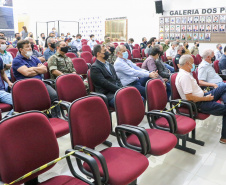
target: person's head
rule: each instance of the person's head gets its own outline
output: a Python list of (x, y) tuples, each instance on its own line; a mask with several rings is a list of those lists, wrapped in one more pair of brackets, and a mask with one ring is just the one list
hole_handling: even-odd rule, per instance
[(198, 29), (196, 24), (194, 28), (196, 31)]
[(218, 19), (218, 17), (216, 15), (214, 18), (214, 21), (217, 21)]
[(147, 42), (147, 38), (145, 37), (143, 37), (142, 40), (143, 43), (146, 43)]
[(27, 40), (20, 40), (19, 42), (18, 40), (17, 47), (21, 55), (27, 58), (30, 58), (32, 55), (33, 54), (30, 42)]
[(211, 63), (216, 60), (215, 59), (214, 51), (210, 49), (207, 49), (206, 51), (205, 49), (202, 55), (202, 57), (206, 62)]
[(50, 49), (54, 50), (56, 47), (56, 42), (54, 38), (53, 37), (49, 37), (47, 40), (47, 44)]
[(33, 52), (34, 48), (34, 43), (35, 45), (34, 40), (34, 39), (30, 37), (26, 37), (25, 40), (28, 40), (31, 46)]
[(109, 52), (108, 52), (106, 47), (107, 46), (98, 44), (94, 46), (93, 50), (94, 54), (98, 60), (102, 61), (103, 62), (107, 60), (109, 56)]
[(49, 37), (55, 37), (55, 34), (52, 32), (50, 32), (49, 35)]
[(0, 37), (5, 37), (5, 34), (2, 32), (0, 32)]
[(223, 27), (225, 26), (221, 25), (221, 29), (225, 28)]
[(176, 39), (177, 45), (177, 47), (180, 43), (180, 40), (178, 39)]
[(214, 29), (217, 30), (217, 25), (214, 25)]
[(93, 40), (94, 42), (95, 38), (94, 34), (91, 34), (90, 36), (90, 40)]
[(70, 32), (68, 32), (67, 35), (68, 37), (70, 34)]
[(76, 36), (76, 40), (78, 41), (82, 41), (81, 40), (82, 35), (81, 34), (77, 34)]
[(160, 47), (156, 47), (154, 46), (151, 51), (150, 54), (155, 60), (159, 58), (161, 52), (159, 48)]
[(128, 44), (132, 45), (134, 41), (133, 37), (132, 39), (131, 37), (128, 41)]
[(179, 60), (179, 64), (180, 68), (181, 68), (188, 72), (193, 72), (195, 69), (194, 60), (192, 56), (187, 54), (186, 55), (182, 55)]
[(208, 31), (210, 29), (210, 25), (208, 25), (207, 27)]
[(26, 26), (23, 26), (22, 28), (27, 34), (27, 30)]
[(167, 45), (171, 44), (170, 43), (169, 39), (165, 39), (165, 44)]
[(33, 37), (33, 33), (31, 32), (29, 32), (28, 37), (34, 38)]
[(63, 38), (64, 37), (64, 33), (61, 33), (61, 37)]
[(110, 36), (106, 35), (105, 35), (104, 39), (106, 44), (107, 43), (110, 42)]
[(6, 38), (4, 37), (0, 37), (0, 51), (3, 52), (5, 51), (7, 47), (6, 42)]
[(19, 42), (20, 38), (21, 40), (20, 33), (15, 33), (15, 37)]
[(195, 47), (199, 47), (199, 42), (197, 41), (194, 42)]
[(116, 47), (116, 54), (119, 58), (128, 59), (128, 53), (126, 47), (124, 45), (120, 45)]
[(222, 49), (222, 45), (221, 44), (217, 44), (216, 47), (220, 52)]
[(107, 49), (111, 54), (114, 53), (115, 49), (115, 45), (112, 43), (107, 43), (106, 46)]
[(148, 44), (149, 44), (153, 47), (154, 46), (156, 41), (157, 41), (156, 37), (152, 37), (148, 42)]
[(179, 55), (183, 55), (185, 52), (184, 46), (180, 45), (179, 44), (177, 51), (177, 52)]
[(56, 28), (54, 26), (52, 29), (53, 32), (56, 32)]
[(64, 41), (65, 42), (67, 46), (71, 46), (71, 42), (72, 38), (65, 38)]
[(172, 49), (175, 49), (177, 46), (177, 42), (175, 40), (174, 43), (173, 41), (171, 45)]
[(183, 44), (183, 45), (187, 50), (189, 46), (189, 45), (187, 41), (186, 40)]
[(61, 40), (62, 41), (58, 41), (56, 44), (56, 48), (58, 53), (64, 56), (68, 51), (68, 47), (65, 42)]

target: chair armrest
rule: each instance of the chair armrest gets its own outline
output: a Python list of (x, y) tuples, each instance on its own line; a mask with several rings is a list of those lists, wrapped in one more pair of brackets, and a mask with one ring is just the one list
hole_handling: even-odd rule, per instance
[[(92, 172), (92, 173), (88, 176), (94, 179), (94, 182), (92, 183), (77, 173), (74, 168), (72, 164), (70, 156), (66, 158), (69, 168), (73, 176), (87, 183), (88, 184), (95, 185), (99, 185), (103, 184), (101, 182), (99, 169), (96, 160), (94, 158), (81, 152), (73, 150), (74, 149), (68, 149), (70, 150), (66, 150), (65, 154), (67, 154), (74, 151), (76, 152), (73, 154), (72, 155), (76, 158), (77, 164), (82, 164), (82, 161), (86, 162), (89, 166)], [(86, 173), (85, 175), (87, 175)]]
[(220, 74), (218, 75), (224, 80), (226, 80), (226, 75)]
[[(91, 156), (95, 156), (100, 163), (103, 171), (103, 175), (105, 176), (101, 177), (101, 179), (102, 183), (105, 184), (107, 183), (109, 179), (109, 175), (107, 166), (106, 161), (103, 155), (99, 152), (94, 150), (80, 145), (76, 145), (75, 147), (74, 145), (74, 150), (84, 151), (82, 152), (87, 153), (91, 155)], [(78, 164), (78, 166), (81, 172), (88, 176), (92, 175), (91, 173), (84, 169), (83, 164), (82, 166), (81, 160)]]
[(88, 69), (92, 68), (91, 67), (91, 64), (89, 63), (87, 63)]
[(55, 80), (51, 79), (46, 79), (41, 81), (43, 81), (43, 82), (53, 87), (55, 86)]
[(103, 99), (103, 100), (107, 106), (108, 110), (109, 109), (108, 100), (106, 96), (104, 94), (96, 92), (90, 92), (90, 95), (98, 96)]
[[(115, 130), (116, 136), (119, 144), (121, 147), (131, 149), (139, 152), (144, 155), (148, 154), (149, 153), (151, 148), (150, 144), (150, 140), (147, 132), (144, 128), (140, 127), (133, 126), (129, 125), (120, 125), (115, 128)], [(139, 147), (132, 145), (127, 142), (127, 138), (126, 133), (128, 133), (133, 134), (137, 136), (140, 142), (140, 146), (142, 147)]]
[(170, 102), (170, 107), (172, 108), (174, 104), (180, 103), (178, 102), (181, 101), (181, 105), (185, 106), (187, 107), (189, 111), (189, 115), (184, 113), (181, 113), (178, 108), (178, 107), (175, 108), (178, 113), (178, 114), (183, 115), (189, 117), (193, 119), (195, 119), (195, 117), (196, 117), (198, 113), (196, 105), (194, 102), (182, 99), (183, 100), (178, 99), (172, 100)]
[[(70, 102), (64, 101), (54, 101), (53, 103), (53, 107), (54, 106), (58, 104), (60, 105), (60, 110), (62, 115), (65, 120), (68, 120), (68, 116), (65, 115), (64, 111), (66, 108), (67, 113), (71, 104)], [(59, 118), (59, 115), (58, 116)]]
[[(155, 127), (156, 128), (161, 130), (168, 131), (172, 133), (176, 132), (177, 128), (177, 124), (175, 116), (168, 112), (164, 111), (157, 110), (153, 110), (149, 112), (146, 112), (146, 117), (147, 115), (148, 122), (151, 128)], [(161, 127), (156, 124), (155, 120), (156, 116), (159, 117), (164, 117), (167, 121), (169, 124), (169, 128)], [(151, 121), (150, 119), (151, 117)]]

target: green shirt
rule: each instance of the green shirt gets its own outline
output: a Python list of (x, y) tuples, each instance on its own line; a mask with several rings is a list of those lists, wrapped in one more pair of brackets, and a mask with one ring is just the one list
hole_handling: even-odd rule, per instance
[(162, 44), (163, 48), (163, 52), (167, 52), (165, 51), (171, 46), (164, 44)]
[(64, 74), (66, 74), (76, 72), (76, 70), (74, 68), (71, 58), (70, 58), (65, 55), (63, 56), (57, 52), (55, 54), (51, 56), (48, 60), (48, 67), (50, 72), (51, 78), (52, 79), (56, 79), (56, 75), (55, 77), (52, 73), (52, 70), (57, 70), (63, 73)]

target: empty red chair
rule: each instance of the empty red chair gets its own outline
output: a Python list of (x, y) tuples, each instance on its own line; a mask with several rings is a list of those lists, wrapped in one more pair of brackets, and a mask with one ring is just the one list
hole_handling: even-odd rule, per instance
[[(12, 182), (22, 176), (38, 168), (47, 163), (51, 162), (59, 157), (59, 148), (55, 134), (51, 126), (47, 117), (43, 114), (39, 112), (35, 111), (32, 111), (20, 114), (5, 119), (1, 122), (0, 129), (0, 136), (1, 140), (0, 147), (5, 151), (0, 153), (0, 167), (1, 181), (8, 184)], [(76, 178), (71, 176), (63, 175), (56, 176), (49, 179), (41, 183), (38, 182), (38, 176), (52, 168), (55, 165), (52, 165), (46, 168), (23, 179), (15, 184), (24, 184), (57, 185), (64, 185), (68, 184), (75, 185), (86, 185), (90, 184), (86, 179), (78, 174), (70, 163), (71, 163), (70, 157), (67, 158), (68, 162), (71, 172)], [(75, 157), (77, 161), (84, 161), (90, 165), (95, 182), (93, 184), (101, 185), (100, 175), (97, 164), (93, 158), (81, 152), (76, 151), (71, 157)], [(72, 152), (74, 150), (67, 150), (66, 153)]]
[(82, 51), (84, 52), (85, 51), (90, 52), (92, 55), (92, 51), (90, 47), (91, 46), (85, 45), (82, 46)]
[(132, 57), (133, 55), (132, 61), (134, 62), (138, 62), (142, 60), (142, 58), (139, 50), (137, 49), (133, 49), (132, 52)]
[(78, 58), (77, 57), (74, 53), (70, 52), (69, 52), (65, 54), (66, 56), (72, 59), (74, 58)]
[(198, 54), (196, 56), (196, 60), (198, 64), (199, 65), (202, 61), (202, 57)]
[(81, 53), (81, 58), (83, 58), (86, 62), (87, 63), (92, 64), (93, 63), (92, 58), (93, 57), (91, 53), (87, 51), (85, 51)]
[[(116, 109), (117, 121), (118, 125), (127, 124), (125, 125), (137, 126), (140, 124), (144, 117), (145, 113), (145, 109), (143, 101), (139, 92), (135, 87), (125, 87), (118, 90), (115, 95), (115, 105)], [(171, 133), (174, 133), (174, 128), (172, 128), (169, 132), (161, 130), (155, 129), (146, 129), (148, 136), (147, 136), (150, 140), (151, 148), (149, 154), (155, 155), (157, 156), (162, 155), (168, 152), (173, 149), (176, 145), (177, 144), (177, 140), (176, 136)], [(140, 146), (138, 138), (134, 135), (132, 135), (127, 138), (128, 143), (136, 146)], [(149, 112), (147, 112), (146, 115), (149, 115)]]
[(8, 48), (7, 51), (14, 54), (14, 56), (16, 56), (18, 51), (18, 49), (16, 48)]
[(175, 62), (175, 58), (173, 58), (172, 63), (173, 63), (174, 71), (177, 72), (179, 71), (179, 69), (176, 63)]
[[(34, 110), (45, 111), (45, 113), (48, 113), (44, 110), (48, 110), (51, 106), (51, 102), (47, 89), (45, 85), (41, 80), (33, 78), (29, 79), (20, 80), (15, 82), (12, 88), (12, 95), (14, 111), (19, 113), (27, 111)], [(56, 135), (56, 137), (60, 137), (65, 135), (69, 133), (69, 127), (68, 122), (58, 117), (59, 118), (49, 118), (50, 122), (51, 125)], [(59, 101), (54, 102), (57, 104), (58, 102)], [(64, 105), (62, 101), (61, 105)]]
[[(73, 149), (78, 150), (76, 149), (82, 150), (91, 154), (96, 160), (98, 164), (100, 172), (101, 177), (103, 177), (102, 182), (103, 184), (120, 185), (124, 185), (128, 184), (133, 183), (135, 184), (136, 180), (145, 170), (148, 166), (148, 161), (146, 157), (140, 153), (127, 148), (119, 147), (110, 147), (105, 149), (98, 152), (93, 149), (104, 141), (108, 138), (111, 130), (111, 124), (110, 119), (106, 105), (100, 97), (92, 96), (90, 97), (85, 97), (81, 99), (75, 101), (71, 104), (69, 114), (69, 119), (71, 138), (71, 142)], [(119, 131), (140, 132), (128, 126), (117, 127)], [(84, 166), (86, 170), (90, 171), (90, 169), (85, 162)], [(146, 147), (144, 147), (144, 151), (147, 152)], [(106, 161), (106, 165), (102, 164)], [(120, 165), (120, 168), (117, 166)]]
[[(150, 116), (151, 118), (151, 123), (149, 118), (149, 122), (150, 126), (159, 129), (170, 128), (171, 124), (169, 122), (173, 123), (175, 130), (174, 134), (175, 133), (178, 139), (178, 143), (176, 147), (177, 148), (190, 153), (195, 154), (195, 150), (187, 147), (186, 145), (186, 141), (189, 141), (195, 143), (199, 142), (203, 144), (205, 144), (204, 143), (195, 139), (195, 132), (196, 122), (191, 118), (186, 116), (175, 114), (169, 110), (166, 109), (167, 101), (167, 94), (164, 86), (161, 80), (157, 79), (154, 80), (149, 80), (146, 85), (146, 91), (148, 107), (148, 111), (153, 111)], [(193, 132), (192, 137), (188, 139), (187, 140), (189, 132)], [(187, 102), (183, 102), (183, 101), (182, 100), (181, 105), (187, 104)], [(179, 144), (179, 139), (183, 140), (182, 141), (182, 145)], [(171, 103), (174, 103), (174, 100), (172, 100)], [(171, 116), (172, 120), (169, 119)]]
[(75, 58), (71, 60), (73, 61), (72, 62), (77, 74), (80, 75), (82, 75), (84, 79), (87, 77), (88, 66), (84, 59), (82, 58)]
[(127, 48), (128, 55), (128, 59), (131, 60), (132, 60), (132, 57), (130, 52)]
[(141, 68), (142, 67), (142, 63), (140, 62), (139, 62), (135, 64), (137, 65), (137, 66)]
[(118, 45), (118, 43), (113, 43), (115, 47), (115, 49)]
[(124, 45), (124, 43), (120, 43), (120, 45)]
[(142, 59), (146, 59), (145, 52), (144, 53), (145, 49), (142, 49)]

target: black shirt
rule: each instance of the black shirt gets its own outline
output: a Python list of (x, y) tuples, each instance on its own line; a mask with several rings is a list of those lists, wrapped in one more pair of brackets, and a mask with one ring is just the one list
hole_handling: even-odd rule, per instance
[(175, 63), (178, 64), (179, 64), (179, 60), (181, 56), (182, 55), (178, 54), (175, 56)]

